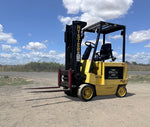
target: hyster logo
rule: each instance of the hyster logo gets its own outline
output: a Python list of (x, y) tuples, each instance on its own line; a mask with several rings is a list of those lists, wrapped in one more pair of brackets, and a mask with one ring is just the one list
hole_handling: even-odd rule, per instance
[(77, 61), (80, 61), (80, 25), (77, 25), (77, 53), (76, 57)]
[(78, 31), (77, 38), (77, 53), (80, 53), (80, 25), (77, 25), (77, 33)]

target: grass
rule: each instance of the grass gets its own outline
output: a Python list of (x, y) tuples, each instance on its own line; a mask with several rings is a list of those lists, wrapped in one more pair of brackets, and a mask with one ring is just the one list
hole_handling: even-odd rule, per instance
[[(23, 78), (19, 77), (15, 77), (4, 75), (6, 76), (0, 76), (0, 86), (7, 85), (15, 86), (16, 85), (27, 85), (33, 83), (33, 82), (34, 81)], [(150, 83), (150, 75), (129, 75), (128, 80), (128, 82), (133, 83)]]
[(0, 76), (0, 86), (7, 85), (12, 85), (10, 86), (19, 85), (25, 85), (33, 83), (33, 81), (32, 80), (28, 80), (23, 78), (17, 77), (10, 77), (6, 75), (7, 76)]
[(53, 62), (30, 62), (30, 63), (23, 65), (0, 65), (0, 71), (17, 72), (57, 72), (59, 68), (60, 69), (64, 69), (66, 67), (62, 64), (61, 64)]
[(150, 75), (129, 75), (128, 80), (129, 82), (136, 83), (150, 83)]

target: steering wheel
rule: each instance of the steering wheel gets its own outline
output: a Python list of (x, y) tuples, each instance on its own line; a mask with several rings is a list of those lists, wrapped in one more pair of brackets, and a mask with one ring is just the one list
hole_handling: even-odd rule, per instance
[(93, 49), (95, 46), (95, 44), (93, 42), (87, 41), (85, 43), (86, 46), (91, 46)]

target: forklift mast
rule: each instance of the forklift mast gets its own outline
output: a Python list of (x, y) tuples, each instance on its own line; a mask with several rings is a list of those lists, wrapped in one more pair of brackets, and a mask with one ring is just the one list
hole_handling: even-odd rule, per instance
[(74, 21), (73, 20), (72, 25), (66, 25), (65, 38), (65, 48), (66, 46), (65, 53), (65, 70), (70, 70), (68, 69), (74, 70), (75, 73), (80, 73), (81, 57), (81, 43), (83, 38), (82, 33), (82, 28), (84, 28), (87, 24), (86, 22), (78, 21)]

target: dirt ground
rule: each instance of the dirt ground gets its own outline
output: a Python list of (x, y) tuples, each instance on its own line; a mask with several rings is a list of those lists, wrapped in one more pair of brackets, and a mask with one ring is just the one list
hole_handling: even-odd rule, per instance
[(29, 85), (13, 86), (0, 86), (0, 127), (149, 127), (150, 125), (150, 84), (133, 84), (129, 83), (127, 86), (128, 93), (125, 98), (119, 98), (114, 95), (110, 96), (104, 96), (94, 97), (92, 101), (87, 102), (83, 102), (76, 98), (66, 96), (63, 92), (55, 93), (29, 93), (29, 90), (22, 89), (27, 87), (44, 86), (55, 86), (57, 83), (57, 73), (43, 73), (45, 72), (40, 73), (30, 72), (31, 73), (23, 72), (0, 72), (0, 75), (4, 75), (24, 77), (30, 79), (34, 80), (34, 83)]

